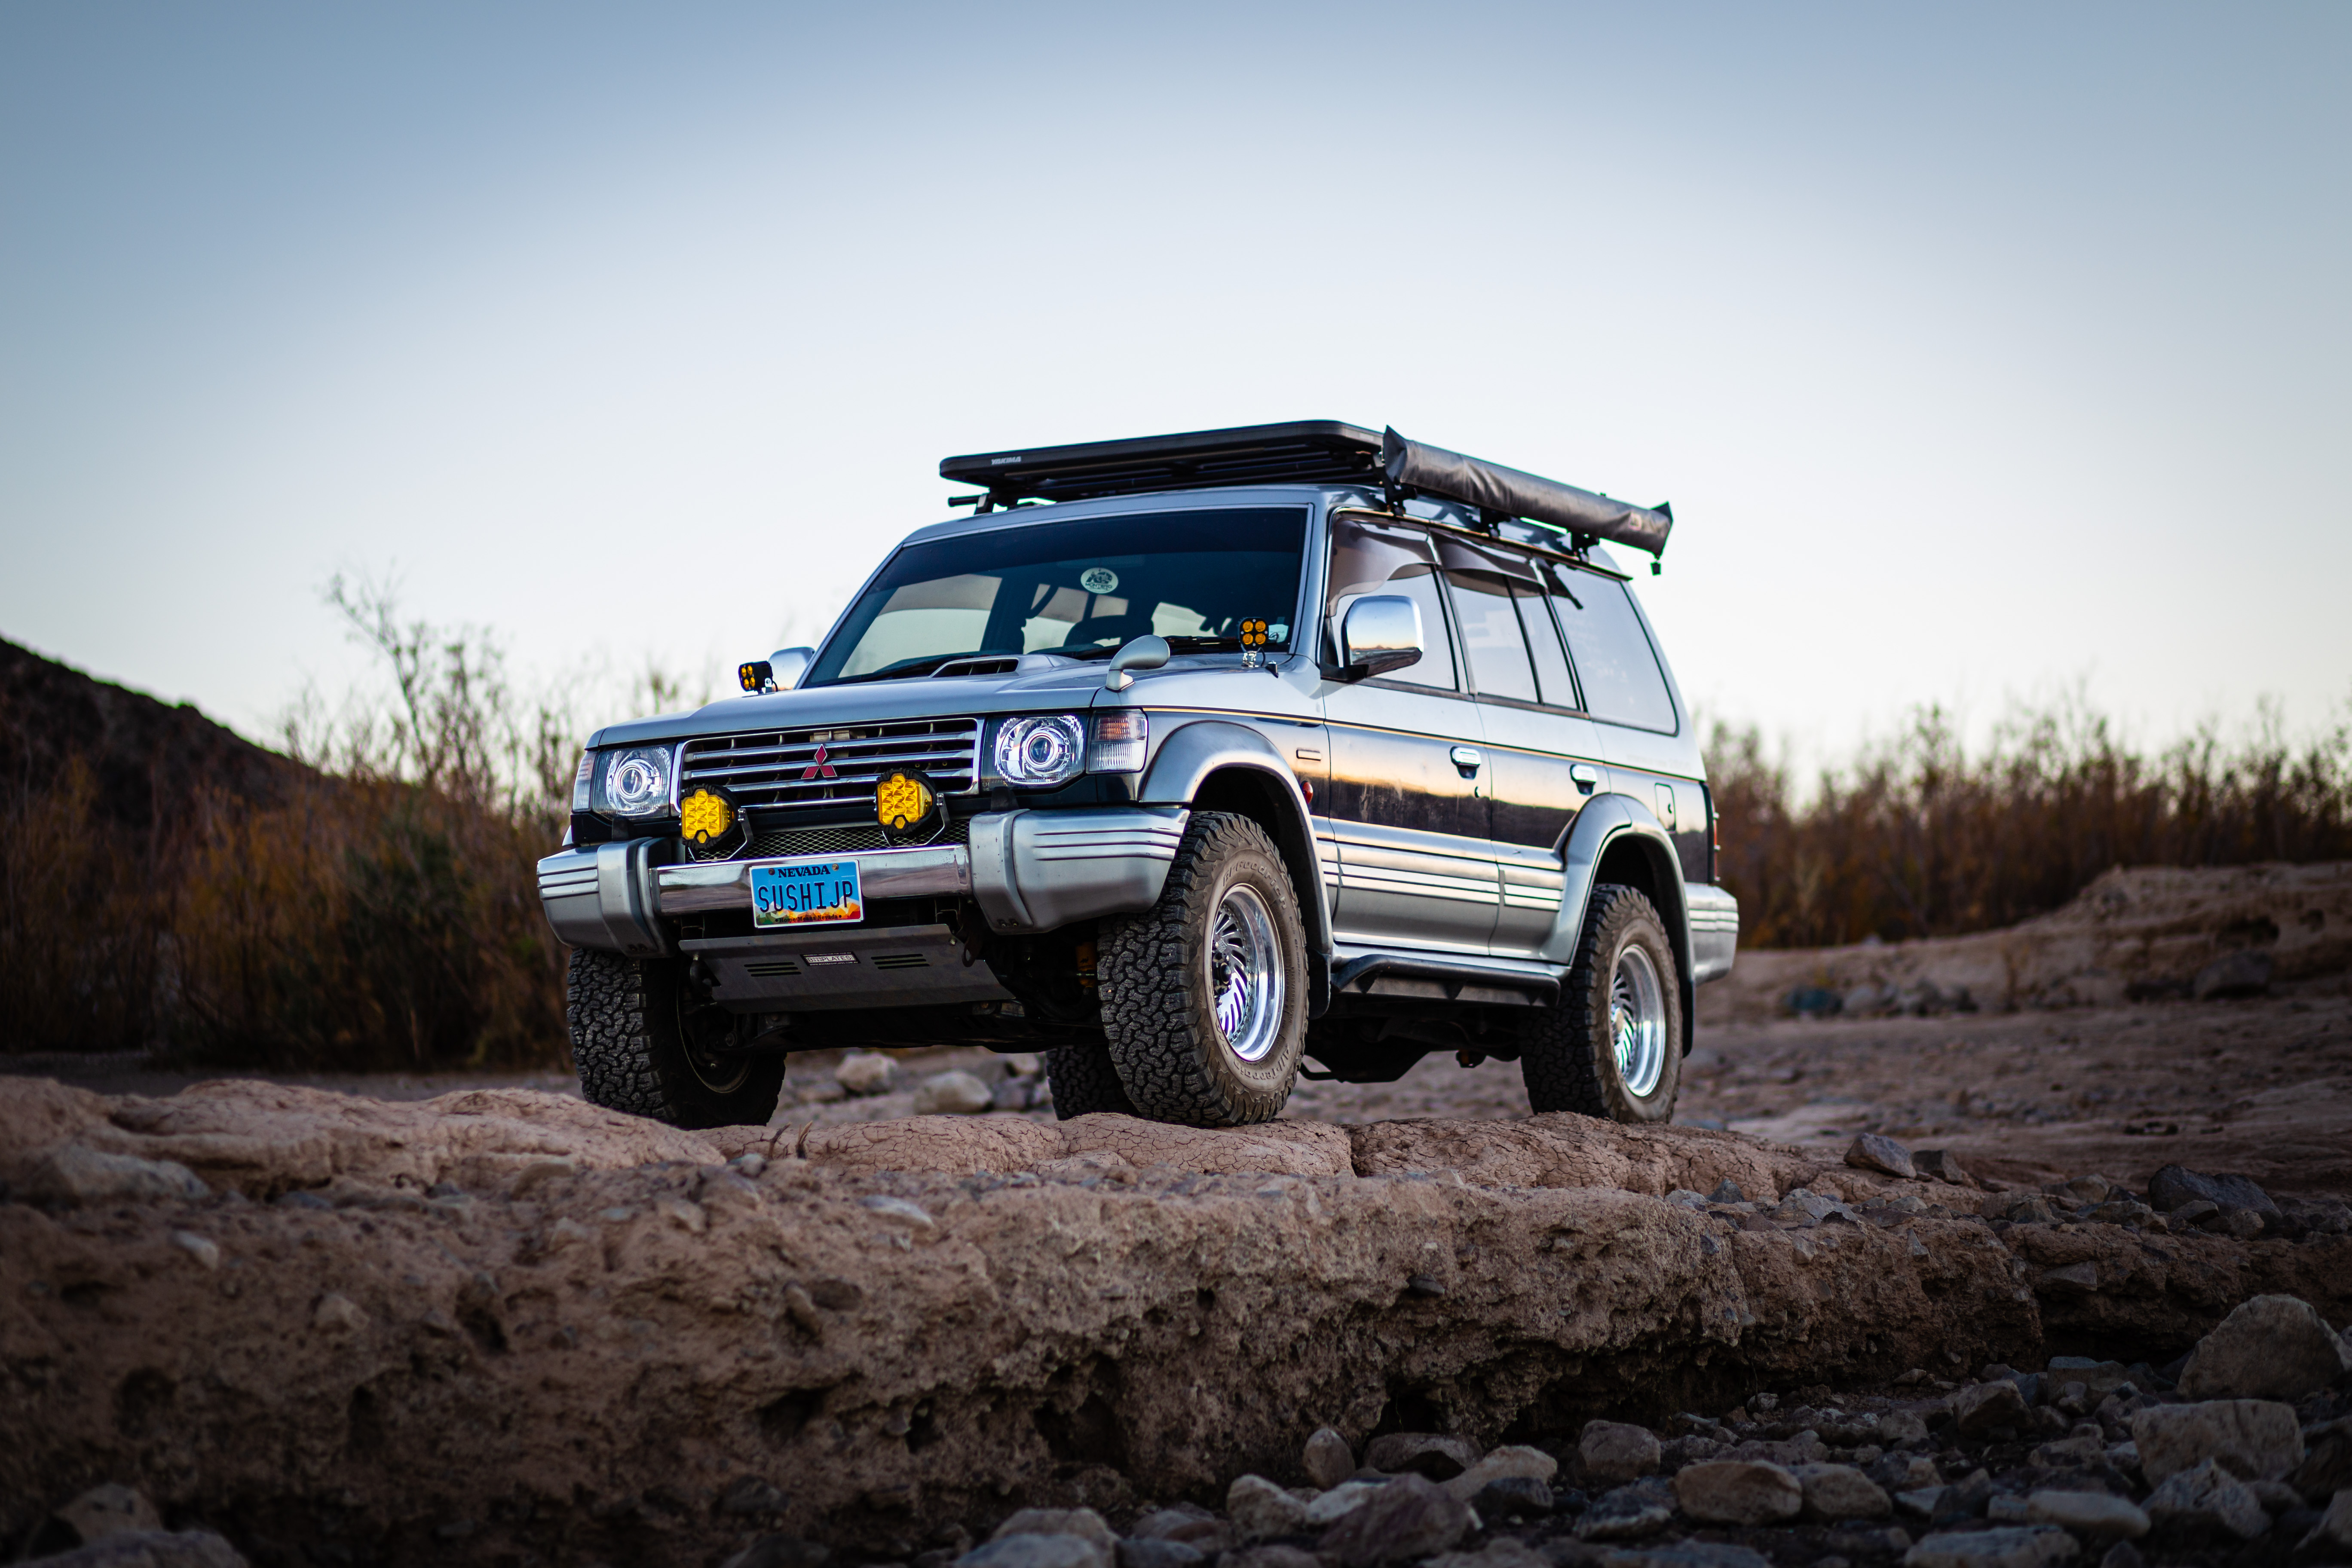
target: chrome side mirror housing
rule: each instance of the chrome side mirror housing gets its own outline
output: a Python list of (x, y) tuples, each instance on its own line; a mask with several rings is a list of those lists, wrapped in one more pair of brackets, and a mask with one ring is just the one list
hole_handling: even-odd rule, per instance
[(1403, 595), (1368, 595), (1355, 601), (1345, 613), (1339, 641), (1344, 679), (1360, 679), (1413, 665), (1423, 658), (1425, 645), (1420, 609), (1415, 600)]
[(1133, 670), (1159, 668), (1166, 664), (1172, 651), (1164, 637), (1147, 634), (1132, 639), (1118, 649), (1112, 658), (1105, 684), (1108, 690), (1123, 691), (1134, 683)]
[(771, 657), (772, 689), (789, 690), (793, 689), (814, 662), (816, 654), (813, 647), (801, 647), (775, 651)]

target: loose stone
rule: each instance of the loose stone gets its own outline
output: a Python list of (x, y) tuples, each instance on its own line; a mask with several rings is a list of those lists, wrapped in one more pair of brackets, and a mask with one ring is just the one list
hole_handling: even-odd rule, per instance
[(1793, 1518), (1805, 1502), (1802, 1485), (1790, 1470), (1766, 1461), (1706, 1461), (1683, 1468), (1674, 1479), (1674, 1494), (1680, 1510), (1694, 1518), (1712, 1522), (1755, 1526)]
[(1228, 1489), (1225, 1511), (1244, 1539), (1255, 1541), (1297, 1533), (1305, 1528), (1307, 1505), (1277, 1484), (1262, 1477), (1246, 1474), (1236, 1479)]
[(1844, 1163), (1856, 1168), (1875, 1171), (1905, 1180), (1916, 1179), (1916, 1173), (1910, 1152), (1894, 1140), (1878, 1134), (1865, 1132), (1857, 1136), (1844, 1154)]
[(1303, 1467), (1310, 1481), (1319, 1489), (1328, 1490), (1342, 1484), (1355, 1472), (1357, 1466), (1351, 1448), (1344, 1437), (1335, 1429), (1324, 1426), (1307, 1438), (1303, 1456)]
[(1417, 1473), (1433, 1480), (1446, 1480), (1467, 1470), (1480, 1458), (1476, 1447), (1465, 1439), (1452, 1436), (1420, 1433), (1394, 1433), (1374, 1438), (1363, 1456), (1367, 1467), (1386, 1474)]
[(2055, 1525), (2079, 1534), (2104, 1539), (2116, 1538), (2137, 1539), (2146, 1534), (2150, 1527), (2149, 1516), (2129, 1500), (2103, 1492), (2037, 1490), (2023, 1500), (2026, 1522)]
[(940, 1073), (928, 1079), (915, 1090), (913, 1110), (918, 1115), (939, 1114), (974, 1115), (989, 1110), (992, 1105), (992, 1091), (973, 1074), (959, 1070)]
[(1460, 1475), (1443, 1483), (1447, 1491), (1465, 1500), (1471, 1500), (1490, 1485), (1506, 1479), (1523, 1479), (1548, 1484), (1558, 1472), (1558, 1462), (1539, 1449), (1519, 1446), (1507, 1446), (1493, 1451)]
[(2352, 1367), (2352, 1352), (2309, 1303), (2286, 1295), (2263, 1295), (2242, 1303), (2197, 1345), (2179, 1378), (2180, 1392), (2196, 1399), (2242, 1398), (2296, 1401), (2328, 1385)]
[(1370, 1498), (1330, 1527), (1318, 1541), (1317, 1555), (1337, 1563), (1340, 1568), (1371, 1568), (1448, 1551), (1471, 1531), (1474, 1516), (1469, 1506), (1424, 1477), (1409, 1473), (1379, 1488)]
[(1999, 1427), (2020, 1426), (2027, 1417), (2027, 1405), (2016, 1384), (2003, 1379), (1977, 1384), (1961, 1391), (1953, 1400), (1952, 1410), (1956, 1424), (1963, 1436), (1975, 1437), (1987, 1436)]
[(1658, 1437), (1645, 1428), (1633, 1425), (1598, 1420), (1587, 1423), (1580, 1436), (1578, 1457), (1587, 1479), (1606, 1485), (1621, 1484), (1657, 1471), (1662, 1461), (1662, 1448)]
[(2144, 1510), (2153, 1522), (2189, 1532), (2225, 1531), (2242, 1540), (2252, 1540), (2268, 1529), (2269, 1517), (2251, 1490), (2213, 1458), (2173, 1474), (2150, 1494)]
[(1832, 1464), (1805, 1464), (1791, 1468), (1801, 1488), (1803, 1510), (1808, 1517), (1826, 1521), (1887, 1518), (1892, 1512), (1892, 1503), (1885, 1491), (1853, 1467)]
[(2248, 1479), (2280, 1479), (2294, 1469), (2305, 1458), (2303, 1437), (2294, 1406), (2259, 1400), (2218, 1400), (2188, 1405), (2153, 1406), (2131, 1417), (2130, 1429), (2146, 1479), (2152, 1484), (2210, 1460), (2218, 1460), (2231, 1472)]

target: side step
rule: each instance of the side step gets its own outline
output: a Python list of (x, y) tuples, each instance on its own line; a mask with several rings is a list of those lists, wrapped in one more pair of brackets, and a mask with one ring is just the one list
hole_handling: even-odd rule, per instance
[(1455, 961), (1434, 955), (1375, 952), (1352, 957), (1333, 967), (1330, 995), (1373, 995), (1491, 1005), (1543, 1006), (1557, 1005), (1560, 983), (1557, 976), (1534, 967), (1504, 968), (1470, 961)]

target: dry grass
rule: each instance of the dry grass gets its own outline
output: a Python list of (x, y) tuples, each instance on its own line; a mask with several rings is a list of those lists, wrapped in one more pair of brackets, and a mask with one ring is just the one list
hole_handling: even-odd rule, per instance
[(2060, 907), (2113, 866), (2211, 866), (2352, 858), (2352, 725), (2294, 744), (2267, 710), (2252, 738), (2233, 746), (2210, 728), (2151, 758), (2125, 746), (2106, 720), (2076, 705), (2014, 710), (1982, 752), (1970, 755), (1941, 708), (1922, 709), (1900, 736), (1821, 776), (1810, 795), (1801, 795), (1786, 766), (1769, 762), (1759, 732), (1717, 725), (1707, 749), (1709, 775), (1722, 817), (1722, 879), (1741, 900), (1743, 946), (1794, 948), (1957, 934), (2006, 926)]
[[(393, 691), (383, 703), (300, 704), (287, 725), (286, 750), (305, 764), (273, 801), (235, 797), (201, 783), (141, 831), (100, 830), (94, 768), (79, 760), (0, 789), (0, 1050), (152, 1050), (221, 1064), (358, 1070), (563, 1062), (562, 952), (540, 915), (533, 864), (561, 836), (579, 726), (560, 702), (520, 700), (489, 639), (400, 622), (388, 593), (336, 583), (329, 600), (383, 660)], [(2290, 746), (2273, 721), (2234, 747), (2207, 731), (2151, 758), (2133, 752), (2098, 717), (2066, 708), (2014, 713), (1989, 748), (1970, 755), (1939, 709), (1801, 793), (1753, 731), (1717, 727), (1707, 750), (1723, 827), (1723, 879), (1740, 898), (1746, 946), (1808, 946), (1951, 934), (1998, 927), (2057, 908), (2110, 866), (2352, 858), (2352, 728)], [(636, 683), (640, 710), (676, 704), (678, 685), (652, 669)]]

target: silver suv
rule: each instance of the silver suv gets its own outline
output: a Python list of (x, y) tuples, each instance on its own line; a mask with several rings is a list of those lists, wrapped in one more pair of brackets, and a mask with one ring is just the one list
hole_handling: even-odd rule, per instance
[(1275, 1118), (1298, 1076), (1392, 1082), (1433, 1050), (1519, 1062), (1531, 1107), (1651, 1122), (1670, 1120), (1692, 1031), (1693, 987), (1732, 968), (1738, 905), (1714, 880), (1713, 811), (1689, 715), (1629, 582), (1601, 544), (1662, 552), (1672, 515), (1353, 426), (1316, 422), (948, 458), (942, 476), (979, 486), (971, 515), (918, 531), (887, 558), (824, 643), (742, 666), (743, 696), (598, 731), (580, 763), (566, 844), (538, 868), (544, 910), (571, 953), (568, 1016), (583, 1090), (596, 1103), (687, 1126), (766, 1122), (791, 1050), (950, 1044), (1045, 1053), (1057, 1114), (1116, 1111), (1206, 1126)]

